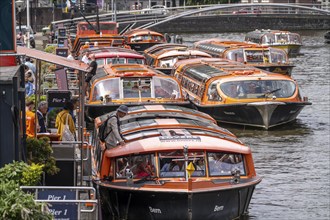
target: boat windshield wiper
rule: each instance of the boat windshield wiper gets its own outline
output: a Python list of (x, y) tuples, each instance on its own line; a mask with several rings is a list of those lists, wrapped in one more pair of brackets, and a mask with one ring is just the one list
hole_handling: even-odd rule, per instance
[(257, 97), (258, 98), (264, 98), (268, 96), (269, 95), (281, 90), (281, 88), (279, 88), (265, 93), (264, 94)]

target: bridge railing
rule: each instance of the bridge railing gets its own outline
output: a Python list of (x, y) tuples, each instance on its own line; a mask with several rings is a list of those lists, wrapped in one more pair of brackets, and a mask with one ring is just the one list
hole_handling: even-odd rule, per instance
[[(240, 15), (253, 16), (261, 14), (264, 15), (270, 14), (271, 15), (283, 15), (294, 14), (299, 15), (324, 14), (329, 15), (330, 11), (322, 10), (320, 4), (286, 4), (264, 3), (258, 3), (254, 4), (220, 4), (204, 5), (184, 6), (161, 9), (148, 9), (125, 11), (118, 11), (115, 13), (99, 14), (99, 21), (108, 20), (114, 20), (120, 23), (145, 22), (156, 22), (176, 17), (193, 16), (218, 15)], [(84, 21), (84, 18), (80, 17), (78, 18), (70, 19), (53, 22), (54, 25), (63, 24), (69, 29), (75, 30), (76, 23), (80, 21)], [(91, 16), (86, 16), (89, 21), (96, 21), (96, 15)]]

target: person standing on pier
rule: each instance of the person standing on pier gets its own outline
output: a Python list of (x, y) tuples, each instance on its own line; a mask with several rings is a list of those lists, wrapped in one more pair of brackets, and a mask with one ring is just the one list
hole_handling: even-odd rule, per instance
[(39, 133), (46, 133), (47, 131), (45, 119), (48, 108), (48, 105), (46, 101), (41, 101), (38, 105), (37, 115), (38, 119), (38, 121), (40, 128)]
[(29, 101), (27, 102), (26, 103), (26, 134), (27, 136), (32, 138), (36, 137), (36, 135), (35, 131), (37, 127), (37, 132), (39, 132), (40, 128), (37, 121), (37, 124), (35, 118), (35, 114), (32, 110), (34, 109), (35, 105), (34, 101)]
[(64, 139), (63, 138), (63, 132), (67, 124), (69, 127), (69, 129), (75, 140), (75, 134), (76, 130), (74, 122), (72, 117), (70, 113), (70, 111), (73, 111), (74, 109), (74, 105), (72, 101), (69, 101), (65, 103), (64, 108), (61, 112), (59, 112), (56, 118), (55, 126), (58, 130), (57, 129), (57, 134), (60, 135), (60, 140)]

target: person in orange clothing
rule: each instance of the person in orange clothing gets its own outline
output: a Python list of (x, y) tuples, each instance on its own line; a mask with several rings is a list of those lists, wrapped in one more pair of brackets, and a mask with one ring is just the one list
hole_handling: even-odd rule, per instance
[(33, 110), (35, 105), (33, 101), (28, 101), (26, 104), (26, 133), (28, 137), (32, 137), (32, 138), (36, 136), (35, 130), (37, 126), (37, 132), (38, 132), (40, 128), (38, 124), (38, 123), (35, 118), (35, 113), (31, 110)]
[(55, 127), (58, 129), (56, 133), (60, 135), (60, 140), (62, 140), (62, 134), (66, 123), (66, 119), (68, 116), (68, 121), (69, 129), (74, 136), (76, 140), (75, 134), (75, 130), (76, 131), (74, 122), (72, 117), (70, 113), (71, 112), (74, 110), (74, 105), (73, 101), (69, 101), (65, 103), (64, 108), (61, 112), (58, 113), (56, 118)]

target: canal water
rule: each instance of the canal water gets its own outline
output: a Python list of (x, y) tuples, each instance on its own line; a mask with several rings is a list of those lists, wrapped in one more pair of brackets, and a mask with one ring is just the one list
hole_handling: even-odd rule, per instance
[[(235, 134), (246, 144), (251, 147), (254, 159), (257, 174), (263, 178), (262, 182), (256, 187), (249, 209), (249, 215), (244, 219), (262, 220), (285, 219), (309, 220), (313, 219), (322, 220), (330, 220), (330, 102), (330, 44), (325, 44), (323, 35), (325, 31), (308, 31), (300, 32), (304, 45), (301, 50), (304, 55), (291, 60), (296, 66), (293, 70), (293, 77), (299, 84), (303, 96), (307, 96), (313, 104), (304, 108), (294, 123), (267, 131), (254, 129), (226, 127)], [(200, 40), (216, 37), (223, 39), (243, 41), (245, 33), (223, 33), (205, 34), (180, 34), (187, 44)]]

